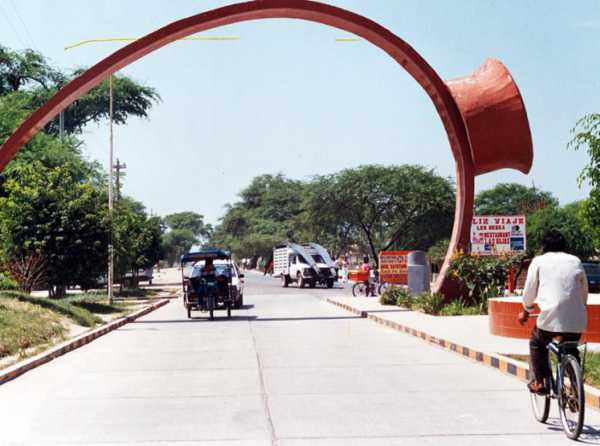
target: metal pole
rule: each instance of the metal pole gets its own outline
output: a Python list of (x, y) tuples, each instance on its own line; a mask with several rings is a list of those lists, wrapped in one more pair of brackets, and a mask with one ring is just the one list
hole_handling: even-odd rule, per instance
[(113, 237), (113, 154), (113, 89), (112, 74), (109, 78), (109, 155), (108, 168), (109, 172), (108, 191), (109, 232), (110, 231), (108, 251), (108, 279), (107, 283), (109, 304), (113, 304), (113, 284), (114, 266)]
[(60, 112), (59, 117), (59, 136), (62, 138), (64, 135), (64, 110)]

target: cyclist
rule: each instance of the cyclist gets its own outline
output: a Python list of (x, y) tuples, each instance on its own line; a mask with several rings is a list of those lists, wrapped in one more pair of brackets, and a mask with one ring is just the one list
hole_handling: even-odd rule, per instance
[(365, 282), (364, 281), (366, 288), (366, 296), (368, 297), (370, 293), (374, 296), (374, 290), (371, 289), (370, 276), (370, 272), (371, 270), (369, 262), (369, 257), (364, 255), (363, 259), (363, 263), (360, 268), (360, 272), (367, 273), (367, 278)]
[[(534, 378), (528, 384), (529, 390), (534, 393), (545, 393), (549, 390), (544, 388), (544, 379), (550, 375), (547, 345), (555, 338), (559, 338), (563, 341), (578, 341), (586, 326), (588, 289), (586, 274), (580, 261), (577, 257), (566, 253), (566, 240), (558, 230), (550, 230), (545, 233), (542, 243), (543, 254), (534, 258), (529, 267), (523, 295), (523, 310), (519, 315), (519, 321), (522, 325), (527, 321), (535, 300), (541, 310), (530, 338), (530, 354)], [(579, 353), (576, 348), (569, 352), (579, 360)]]

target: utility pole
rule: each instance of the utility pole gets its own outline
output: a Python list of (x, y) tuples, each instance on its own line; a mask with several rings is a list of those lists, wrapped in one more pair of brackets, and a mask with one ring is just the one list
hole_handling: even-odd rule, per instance
[(122, 174), (124, 177), (125, 173), (121, 174), (121, 171), (126, 169), (127, 165), (124, 163), (121, 164), (119, 159), (117, 157), (116, 165), (115, 163), (113, 167), (115, 170), (115, 193), (116, 191), (115, 196), (117, 203), (118, 203), (121, 197), (121, 180)]
[(62, 110), (59, 114), (59, 135), (61, 139), (64, 135), (64, 110)]
[(107, 283), (108, 299), (109, 304), (113, 303), (114, 264), (113, 241), (113, 84), (112, 73), (109, 78), (109, 152), (108, 169), (109, 173), (108, 190), (109, 229), (110, 233), (109, 237), (108, 256), (108, 279)]

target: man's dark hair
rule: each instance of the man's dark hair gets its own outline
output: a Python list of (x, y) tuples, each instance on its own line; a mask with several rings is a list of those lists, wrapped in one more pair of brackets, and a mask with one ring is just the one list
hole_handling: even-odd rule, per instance
[(365, 263), (369, 263), (369, 258), (368, 256), (364, 256), (363, 258), (363, 262)]
[(552, 229), (547, 231), (544, 235), (542, 242), (542, 249), (544, 253), (551, 252), (565, 252), (567, 247), (566, 239), (561, 232), (555, 229)]

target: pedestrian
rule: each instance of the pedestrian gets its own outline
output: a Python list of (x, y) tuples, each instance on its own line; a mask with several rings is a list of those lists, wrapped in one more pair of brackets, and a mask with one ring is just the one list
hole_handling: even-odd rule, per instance
[(344, 256), (342, 260), (341, 270), (342, 274), (342, 283), (344, 287), (348, 282), (349, 264), (348, 257)]
[[(540, 310), (536, 324), (530, 336), (530, 355), (534, 378), (527, 384), (530, 392), (543, 394), (548, 392), (544, 382), (551, 372), (549, 366), (547, 345), (555, 338), (560, 338), (560, 342), (579, 341), (587, 323), (587, 309), (588, 287), (586, 274), (580, 260), (576, 257), (566, 253), (566, 240), (558, 230), (548, 230), (544, 236), (542, 243), (543, 254), (534, 258), (529, 267), (523, 295), (523, 311), (518, 315), (521, 326), (527, 322), (535, 300)], [(579, 360), (578, 348), (566, 349)]]

